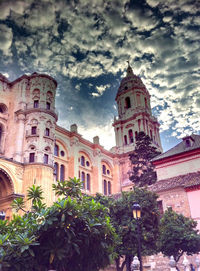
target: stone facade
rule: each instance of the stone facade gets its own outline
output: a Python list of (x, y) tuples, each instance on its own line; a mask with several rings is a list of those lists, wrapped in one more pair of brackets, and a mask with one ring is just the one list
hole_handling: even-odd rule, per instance
[(72, 124), (69, 131), (57, 125), (58, 116), (55, 107), (55, 97), (57, 84), (55, 80), (47, 75), (34, 73), (30, 76), (24, 75), (17, 79), (13, 82), (9, 82), (4, 76), (0, 75), (0, 181), (0, 210), (4, 210), (10, 217), (9, 206), (12, 199), (20, 195), (26, 196), (26, 189), (34, 184), (41, 185), (47, 205), (49, 205), (55, 200), (55, 196), (52, 190), (52, 184), (59, 180), (63, 180), (72, 177), (80, 178), (83, 182), (83, 191), (89, 194), (102, 193), (106, 195), (118, 193), (123, 190), (129, 190), (132, 185), (129, 181), (128, 175), (129, 165), (128, 155), (135, 147), (135, 136), (140, 131), (144, 131), (150, 136), (158, 148), (162, 149), (160, 141), (159, 130), (159, 125), (155, 117), (152, 116), (150, 102), (150, 96), (141, 79), (133, 73), (132, 68), (128, 65), (126, 77), (122, 81), (118, 90), (116, 98), (118, 106), (118, 117), (114, 119), (113, 125), (115, 130), (116, 138), (116, 146), (110, 151), (105, 150), (100, 144), (98, 136), (94, 137), (93, 142), (84, 139), (78, 132), (78, 128), (76, 124)]

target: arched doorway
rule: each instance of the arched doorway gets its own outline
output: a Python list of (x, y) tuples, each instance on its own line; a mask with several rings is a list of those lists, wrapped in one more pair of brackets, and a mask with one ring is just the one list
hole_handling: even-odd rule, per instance
[(4, 169), (0, 168), (0, 212), (3, 211), (6, 213), (6, 218), (9, 219), (11, 215), (12, 211), (11, 204), (15, 197), (13, 183), (10, 177)]

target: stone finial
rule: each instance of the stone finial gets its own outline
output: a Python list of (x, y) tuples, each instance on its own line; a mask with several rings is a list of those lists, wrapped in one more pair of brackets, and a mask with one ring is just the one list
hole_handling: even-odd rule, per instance
[(70, 127), (70, 131), (73, 132), (77, 133), (78, 132), (78, 128), (76, 124), (72, 124)]
[(99, 142), (99, 138), (100, 137), (97, 136), (93, 137), (93, 143), (95, 144), (99, 144), (97, 145), (101, 144)]

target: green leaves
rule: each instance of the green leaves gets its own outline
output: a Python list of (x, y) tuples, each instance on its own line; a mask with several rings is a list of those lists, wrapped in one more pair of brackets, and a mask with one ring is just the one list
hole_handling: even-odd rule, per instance
[(156, 182), (156, 172), (155, 172), (153, 164), (151, 163), (151, 159), (155, 157), (156, 155), (160, 154), (157, 150), (152, 144), (152, 141), (149, 136), (144, 133), (145, 132), (141, 132), (137, 135), (136, 140), (136, 145), (135, 149), (129, 156), (132, 166), (132, 170), (131, 172), (130, 179), (135, 185), (139, 187), (143, 187), (147, 185), (150, 185)]
[(53, 190), (55, 190), (56, 194), (57, 195), (62, 196), (64, 196), (68, 197), (69, 196), (75, 198), (80, 198), (81, 196), (81, 191), (82, 183), (79, 179), (73, 178), (69, 178), (69, 180), (67, 181), (58, 182), (57, 184), (53, 184)]
[(12, 208), (16, 210), (17, 213), (20, 209), (21, 210), (25, 212), (24, 207), (25, 209), (25, 203), (23, 198), (15, 198), (17, 199), (13, 200), (12, 205), (11, 203)]
[[(21, 217), (15, 214), (12, 221), (0, 221), (0, 228), (2, 235), (0, 235), (0, 264), (5, 267), (5, 271), (20, 271), (41, 270), (46, 271), (50, 269), (74, 271), (80, 271), (84, 265), (84, 271), (96, 271), (104, 267), (110, 263), (110, 256), (112, 253), (115, 240), (115, 233), (109, 221), (108, 213), (108, 209), (93, 199), (82, 194), (80, 189), (81, 185), (80, 180), (74, 179), (69, 180), (58, 184), (54, 187), (58, 194), (65, 197), (60, 199), (50, 207), (46, 207), (42, 201), (42, 191), (40, 187), (32, 186), (28, 191), (28, 199), (32, 201), (32, 207), (30, 212), (27, 212)], [(18, 210), (24, 208), (24, 203), (22, 199), (17, 199), (14, 203)]]
[(161, 220), (160, 227), (160, 231), (159, 246), (160, 250), (164, 255), (169, 256), (173, 255), (176, 263), (184, 253), (191, 255), (200, 252), (200, 236), (195, 228), (197, 224), (195, 221), (180, 214), (175, 213), (170, 207), (164, 214)]

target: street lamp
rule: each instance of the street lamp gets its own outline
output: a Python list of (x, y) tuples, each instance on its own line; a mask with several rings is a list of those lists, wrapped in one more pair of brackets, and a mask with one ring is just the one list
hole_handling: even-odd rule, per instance
[(4, 211), (0, 211), (0, 220), (5, 220), (5, 212)]
[(141, 246), (140, 231), (139, 220), (141, 217), (141, 206), (139, 204), (135, 202), (132, 207), (133, 217), (136, 221), (137, 227), (137, 232), (138, 248), (138, 258), (140, 262), (140, 271), (143, 271), (142, 263), (141, 250)]

